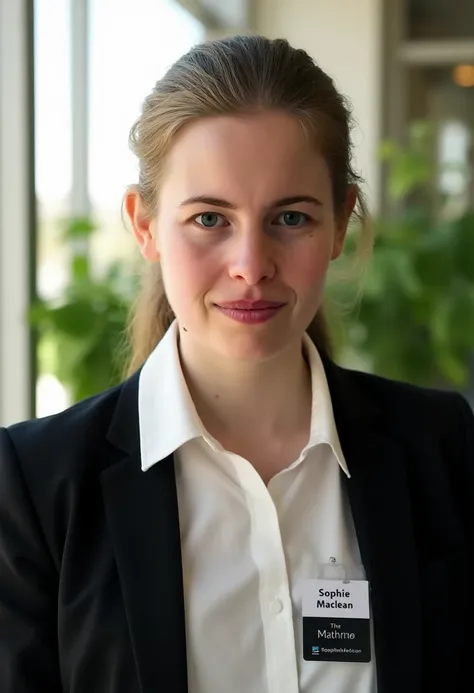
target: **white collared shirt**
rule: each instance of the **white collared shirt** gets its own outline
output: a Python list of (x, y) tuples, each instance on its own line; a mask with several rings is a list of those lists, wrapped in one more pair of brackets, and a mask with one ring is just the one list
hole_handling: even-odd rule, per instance
[(183, 564), (189, 693), (376, 693), (375, 658), (372, 641), (372, 662), (366, 663), (307, 661), (303, 659), (302, 624), (302, 581), (321, 576), (321, 567), (333, 559), (344, 566), (349, 579), (365, 579), (348, 502), (341, 481), (341, 472), (350, 476), (337, 434), (328, 386), (319, 353), (307, 335), (304, 342), (312, 377), (312, 410), (310, 440), (296, 461), (271, 479), (267, 487), (248, 460), (227, 451), (203, 429), (181, 371), (177, 342), (176, 321), (146, 362), (141, 372), (139, 388), (139, 416), (142, 468), (145, 472), (170, 454), (175, 454)]

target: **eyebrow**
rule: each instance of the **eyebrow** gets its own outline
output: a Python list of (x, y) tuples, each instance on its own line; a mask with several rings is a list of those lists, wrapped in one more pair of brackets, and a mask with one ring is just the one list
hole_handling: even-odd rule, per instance
[[(197, 195), (186, 199), (179, 205), (182, 207), (194, 204), (203, 203), (208, 205), (230, 209), (237, 209), (236, 205), (226, 200), (206, 195)], [(304, 202), (312, 204), (316, 206), (323, 206), (323, 203), (315, 197), (306, 195), (296, 195), (278, 199), (271, 204), (270, 203), (269, 208), (283, 207)]]

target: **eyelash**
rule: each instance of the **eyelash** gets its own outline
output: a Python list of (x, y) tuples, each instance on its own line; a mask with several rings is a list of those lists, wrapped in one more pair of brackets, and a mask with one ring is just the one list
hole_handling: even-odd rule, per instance
[[(221, 213), (206, 211), (192, 217), (192, 221), (198, 225), (199, 227), (211, 230), (212, 229), (223, 228), (229, 225), (229, 224), (223, 215)], [(279, 218), (286, 214), (295, 214), (299, 215), (302, 219), (302, 223), (295, 226), (282, 224), (280, 225), (286, 228), (300, 228), (304, 226), (309, 222), (312, 221), (311, 217), (307, 214), (302, 212), (290, 210), (286, 210), (280, 213), (276, 218)], [(228, 223), (218, 226), (207, 227), (203, 224), (201, 224), (197, 221), (199, 217), (206, 215), (206, 214), (215, 215), (221, 219)]]

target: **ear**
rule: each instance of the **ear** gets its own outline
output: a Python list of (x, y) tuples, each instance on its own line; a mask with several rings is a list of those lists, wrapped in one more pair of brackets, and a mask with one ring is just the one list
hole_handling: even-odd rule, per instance
[(335, 260), (341, 255), (344, 245), (350, 219), (356, 204), (358, 195), (358, 190), (357, 186), (353, 184), (348, 187), (346, 199), (342, 213), (338, 217), (336, 221), (336, 226), (335, 235), (331, 260)]
[(159, 262), (160, 256), (156, 243), (156, 220), (150, 216), (148, 211), (139, 192), (136, 188), (131, 187), (127, 192), (124, 199), (124, 204), (125, 210), (132, 226), (133, 233), (138, 243), (141, 253), (145, 259), (151, 262)]

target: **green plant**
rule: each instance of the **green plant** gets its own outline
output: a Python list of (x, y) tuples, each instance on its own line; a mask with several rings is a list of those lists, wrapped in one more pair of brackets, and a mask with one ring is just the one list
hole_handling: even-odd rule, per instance
[(47, 361), (45, 368), (54, 374), (68, 390), (73, 401), (78, 401), (103, 390), (119, 382), (126, 352), (124, 348), (124, 330), (129, 307), (136, 290), (136, 274), (121, 261), (111, 263), (103, 273), (94, 272), (90, 258), (89, 247), (95, 227), (89, 219), (76, 218), (67, 222), (63, 239), (70, 250), (70, 264), (69, 281), (59, 300), (38, 300), (31, 308), (30, 321), (38, 330), (41, 347), (40, 352)]
[[(367, 273), (363, 293), (358, 310), (347, 316), (346, 339), (343, 350), (350, 346), (374, 372), (389, 377), (424, 385), (444, 385), (462, 388), (468, 384), (470, 356), (474, 353), (474, 214), (470, 211), (448, 212), (450, 201), (436, 193), (435, 184), (437, 172), (432, 157), (434, 132), (426, 123), (414, 123), (411, 129), (408, 146), (403, 147), (392, 141), (383, 143), (380, 152), (387, 167), (387, 192), (390, 200), (400, 205), (398, 212), (390, 217), (375, 219), (376, 245)], [(353, 250), (353, 241), (350, 237), (347, 251)]]

